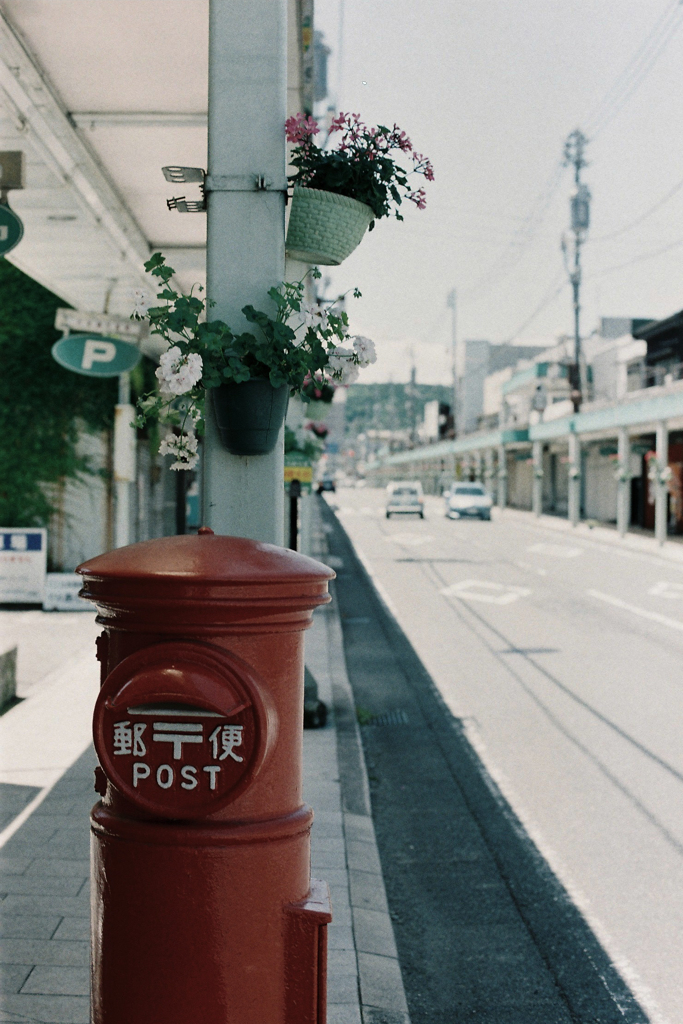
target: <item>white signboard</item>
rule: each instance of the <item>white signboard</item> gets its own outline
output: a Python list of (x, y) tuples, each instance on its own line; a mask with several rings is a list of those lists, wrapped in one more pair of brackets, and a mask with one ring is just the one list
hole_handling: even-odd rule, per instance
[(0, 528), (0, 603), (43, 603), (47, 558), (47, 530), (39, 528)]
[(43, 605), (43, 609), (47, 611), (78, 611), (95, 612), (94, 604), (77, 596), (82, 586), (82, 578), (75, 573), (48, 573), (46, 577)]

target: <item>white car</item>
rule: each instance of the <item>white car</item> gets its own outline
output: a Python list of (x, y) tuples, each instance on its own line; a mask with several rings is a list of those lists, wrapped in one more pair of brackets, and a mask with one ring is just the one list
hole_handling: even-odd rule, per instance
[(417, 514), (424, 519), (424, 500), (422, 486), (419, 481), (400, 481), (387, 484), (387, 497), (385, 509), (385, 513), (387, 520), (393, 514), (398, 513)]
[(492, 499), (481, 484), (474, 482), (456, 482), (444, 493), (445, 509), (446, 518), (477, 517), (483, 520), (490, 520), (491, 516)]

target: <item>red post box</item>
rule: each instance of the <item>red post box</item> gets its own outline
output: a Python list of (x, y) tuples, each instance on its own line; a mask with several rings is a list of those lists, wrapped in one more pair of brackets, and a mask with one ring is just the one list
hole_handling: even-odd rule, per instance
[(310, 879), (310, 808), (302, 804), (303, 636), (316, 606), (328, 602), (327, 582), (334, 574), (322, 564), (288, 550), (246, 539), (216, 536), (204, 527), (197, 536), (179, 536), (137, 544), (107, 553), (78, 567), (84, 579), (81, 595), (95, 602), (104, 631), (97, 642), (103, 682), (94, 713), (94, 739), (99, 761), (98, 790), (103, 798), (92, 811), (92, 1021), (104, 1024), (325, 1024), (326, 926), (331, 919), (327, 884)]

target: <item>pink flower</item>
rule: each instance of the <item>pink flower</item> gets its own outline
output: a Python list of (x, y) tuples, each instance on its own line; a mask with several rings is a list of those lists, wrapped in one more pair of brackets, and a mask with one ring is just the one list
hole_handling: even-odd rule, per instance
[(317, 122), (312, 116), (304, 117), (304, 113), (299, 113), (287, 119), (285, 123), (286, 135), (287, 141), (292, 143), (301, 142), (305, 142), (313, 136), (319, 133), (319, 127)]

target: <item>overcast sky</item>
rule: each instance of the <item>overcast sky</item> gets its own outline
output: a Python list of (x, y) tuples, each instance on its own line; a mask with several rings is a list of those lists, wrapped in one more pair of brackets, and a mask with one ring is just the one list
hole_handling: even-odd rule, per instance
[[(584, 178), (592, 191), (592, 227), (584, 250), (583, 333), (590, 333), (601, 316), (666, 317), (683, 307), (683, 5), (676, 0), (459, 0), (316, 0), (316, 22), (334, 52), (330, 61), (331, 98), (340, 109), (357, 111), (368, 123), (398, 123), (433, 161), (437, 181), (428, 187), (427, 211), (407, 209), (404, 223), (382, 220), (340, 269), (330, 268), (332, 294), (358, 284), (364, 298), (349, 303), (354, 331), (375, 338), (380, 354), (378, 364), (363, 374), (362, 380), (407, 380), (412, 346), (420, 382), (447, 382), (449, 373), (450, 314), (445, 303), (451, 287), (458, 292), (458, 331), (461, 337), (532, 342), (573, 330), (569, 285), (530, 319), (565, 278), (559, 240), (568, 223), (569, 170), (559, 173), (564, 139), (577, 126), (591, 138)], [(680, 184), (681, 188), (655, 212), (631, 229), (621, 232)], [(670, 245), (670, 251), (640, 260)]]

